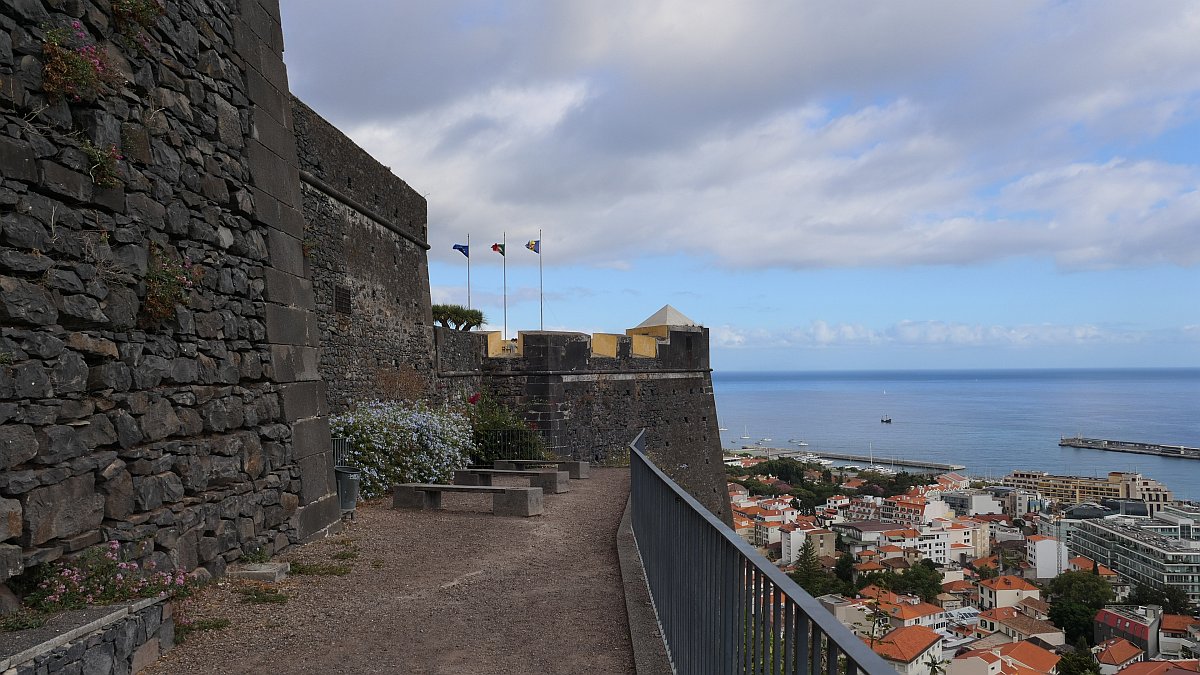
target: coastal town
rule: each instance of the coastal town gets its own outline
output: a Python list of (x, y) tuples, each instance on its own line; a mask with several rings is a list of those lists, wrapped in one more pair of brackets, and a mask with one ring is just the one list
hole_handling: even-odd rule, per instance
[(1069, 675), (1077, 673), (1144, 675), (1200, 670), (1200, 619), (1191, 614), (1200, 599), (1200, 506), (1177, 500), (1164, 483), (1136, 472), (1113, 472), (1101, 477), (1064, 476), (1017, 470), (998, 480), (974, 480), (961, 473), (911, 474), (877, 466), (836, 466), (811, 454), (771, 459), (746, 452), (727, 452), (724, 458), (735, 531), (781, 569), (900, 673), (946, 673), (950, 675)]

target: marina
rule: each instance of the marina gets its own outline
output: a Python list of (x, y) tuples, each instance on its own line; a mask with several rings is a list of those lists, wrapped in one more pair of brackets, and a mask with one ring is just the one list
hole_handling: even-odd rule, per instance
[[(818, 457), (830, 460), (836, 460), (860, 462), (866, 462), (870, 464), (866, 470), (879, 470), (874, 467), (895, 467), (944, 472), (948, 471), (959, 472), (966, 469), (966, 465), (941, 463), (870, 455), (839, 453), (821, 452)], [(741, 451), (773, 458), (791, 458), (806, 462), (810, 456), (814, 456), (810, 451), (779, 448), (751, 447), (742, 447)]]
[(1192, 459), (1200, 459), (1200, 448), (1190, 447), (1179, 445), (1169, 445), (1088, 438), (1076, 436), (1077, 437), (1060, 437), (1059, 446), (1077, 448), (1162, 456)]

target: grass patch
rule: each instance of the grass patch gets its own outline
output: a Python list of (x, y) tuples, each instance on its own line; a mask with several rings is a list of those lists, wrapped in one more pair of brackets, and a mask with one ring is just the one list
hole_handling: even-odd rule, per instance
[(229, 619), (225, 618), (207, 618), (198, 620), (186, 625), (177, 625), (175, 632), (175, 640), (176, 644), (182, 644), (191, 633), (210, 630), (222, 630), (228, 627), (231, 623)]
[(49, 620), (49, 614), (23, 609), (11, 614), (0, 616), (0, 632), (8, 632), (32, 629), (42, 627)]
[(359, 552), (355, 549), (347, 549), (345, 550), (339, 551), (333, 554), (332, 558), (339, 560), (351, 560), (359, 557)]
[(254, 604), (285, 604), (288, 600), (288, 596), (281, 592), (272, 588), (264, 586), (245, 586), (235, 589), (235, 592), (243, 596), (242, 602)]
[(292, 562), (290, 572), (297, 575), (330, 576), (343, 576), (349, 574), (353, 568), (349, 565), (343, 564), (321, 563), (314, 563)]

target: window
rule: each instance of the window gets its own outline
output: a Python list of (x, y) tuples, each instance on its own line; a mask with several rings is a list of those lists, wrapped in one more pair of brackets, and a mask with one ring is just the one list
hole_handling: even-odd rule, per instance
[(349, 288), (344, 286), (339, 285), (334, 288), (334, 308), (336, 313), (343, 314), (351, 314), (351, 298)]

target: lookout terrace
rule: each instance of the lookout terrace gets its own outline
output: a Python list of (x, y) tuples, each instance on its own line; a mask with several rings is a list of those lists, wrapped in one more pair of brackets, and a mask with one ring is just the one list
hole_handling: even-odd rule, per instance
[[(624, 334), (524, 332), (515, 340), (433, 326), (427, 267), (426, 200), (289, 92), (278, 3), (273, 0), (20, 0), (0, 5), (0, 503), (0, 673), (253, 672), (626, 672), (673, 668), (680, 672), (888, 671), (887, 665), (792, 582), (732, 534), (708, 360), (708, 331), (669, 306)], [(364, 448), (333, 443), (330, 419), (366, 402), (419, 401), (423, 411), (461, 408), (486, 393), (537, 437), (538, 453), (491, 457), (504, 465), (440, 466), (440, 484), (424, 474), (399, 487), (378, 473), (335, 474), (335, 461)], [(241, 600), (278, 609), (229, 618), (205, 613), (234, 591)], [(365, 489), (385, 483), (383, 499), (356, 510), (355, 480)], [(455, 452), (478, 451), (482, 436), (459, 432)], [(189, 602), (183, 590), (207, 582), (209, 589)], [(186, 631), (196, 646), (171, 650)]]

